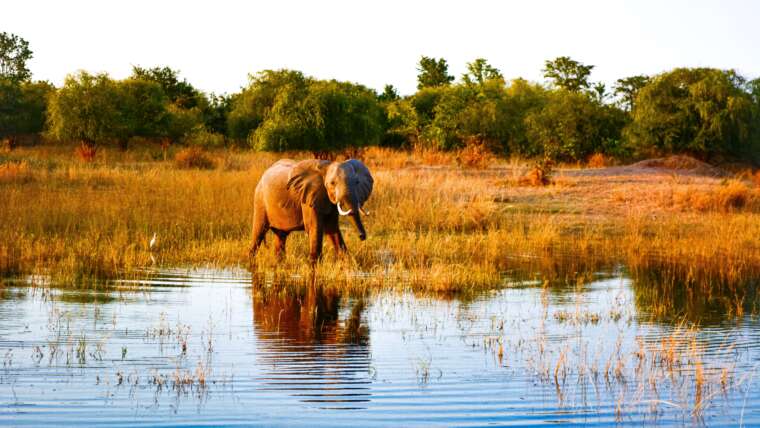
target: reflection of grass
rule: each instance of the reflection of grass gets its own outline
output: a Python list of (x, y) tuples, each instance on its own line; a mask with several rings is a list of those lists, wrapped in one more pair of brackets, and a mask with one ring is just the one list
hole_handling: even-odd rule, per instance
[[(455, 168), (455, 156), (373, 150), (366, 157), (376, 179), (376, 189), (367, 208), (374, 213), (365, 220), (371, 238), (361, 244), (349, 224), (343, 228), (353, 260), (336, 264), (326, 244), (326, 262), (319, 267), (321, 277), (355, 287), (403, 285), (426, 291), (458, 292), (493, 286), (511, 271), (557, 272), (561, 280), (575, 281), (573, 265), (628, 265), (633, 273), (660, 271), (667, 281), (685, 281), (693, 292), (702, 293), (717, 289), (739, 294), (734, 288), (760, 276), (760, 194), (754, 184), (692, 176), (680, 176), (631, 168), (583, 170), (556, 169), (554, 185), (536, 188), (520, 186), (517, 181), (527, 168), (516, 160), (476, 171)], [(86, 285), (86, 278), (115, 276), (152, 263), (233, 265), (246, 263), (245, 255), (249, 240), (253, 189), (262, 171), (281, 155), (225, 152), (212, 152), (217, 170), (177, 170), (173, 163), (153, 160), (163, 157), (157, 147), (124, 152), (103, 149), (95, 162), (85, 165), (75, 158), (71, 147), (43, 146), (14, 151), (0, 158), (5, 176), (0, 182), (0, 273), (47, 272), (69, 284)], [(291, 238), (285, 263), (274, 274), (308, 277), (305, 236), (301, 233)], [(260, 272), (270, 272), (275, 263), (271, 249), (265, 247), (257, 257)], [(159, 245), (150, 251), (147, 243), (156, 232)]]

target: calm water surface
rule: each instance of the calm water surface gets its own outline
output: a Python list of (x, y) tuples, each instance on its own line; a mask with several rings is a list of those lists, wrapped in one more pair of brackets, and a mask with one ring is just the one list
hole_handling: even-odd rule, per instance
[(469, 299), (433, 297), (400, 292), (379, 292), (361, 299), (315, 288), (285, 291), (272, 287), (253, 287), (246, 271), (166, 270), (148, 273), (138, 289), (125, 280), (116, 291), (82, 292), (28, 286), (39, 278), (24, 278), (6, 282), (0, 297), (0, 425), (325, 425), (552, 425), (560, 423), (584, 425), (634, 424), (751, 426), (760, 424), (760, 376), (755, 376), (760, 355), (759, 323), (750, 314), (738, 320), (712, 320), (695, 329), (678, 322), (657, 322), (637, 305), (632, 283), (621, 274), (571, 289), (548, 289), (529, 284), (500, 289)]

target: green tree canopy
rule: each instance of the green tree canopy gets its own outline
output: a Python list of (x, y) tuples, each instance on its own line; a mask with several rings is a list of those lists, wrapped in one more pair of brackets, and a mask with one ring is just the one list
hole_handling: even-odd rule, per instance
[(621, 131), (625, 123), (625, 114), (613, 106), (603, 105), (590, 98), (587, 94), (561, 89), (549, 93), (549, 98), (542, 108), (531, 111), (525, 119), (527, 136), (533, 147), (539, 148), (545, 157), (557, 160), (572, 161), (582, 160), (592, 153), (604, 150), (606, 146), (616, 145), (620, 138)]
[(182, 108), (191, 108), (199, 106), (202, 102), (203, 94), (184, 79), (179, 79), (179, 72), (168, 67), (162, 67), (144, 68), (137, 66), (133, 66), (132, 79), (150, 81), (159, 84), (170, 101)]
[(140, 79), (130, 78), (114, 83), (119, 93), (118, 98), (122, 103), (116, 107), (119, 113), (119, 120), (124, 129), (130, 134), (125, 137), (140, 137), (155, 138), (167, 136), (167, 129), (170, 118), (168, 114), (166, 105), (168, 100), (161, 86), (156, 82)]
[(626, 133), (632, 144), (641, 156), (663, 153), (686, 153), (703, 158), (719, 156), (751, 156), (758, 161), (758, 137), (756, 129), (757, 116), (751, 94), (745, 90), (745, 83), (735, 72), (709, 68), (679, 68), (655, 77), (639, 91), (633, 111), (632, 121)]
[(394, 147), (414, 146), (418, 143), (420, 130), (417, 112), (409, 99), (399, 99), (394, 101), (383, 104), (385, 115), (383, 126), (384, 132), (381, 143), (383, 146)]
[(508, 137), (508, 101), (505, 96), (504, 85), (502, 79), (489, 79), (476, 86), (471, 83), (458, 84), (446, 89), (435, 108), (435, 116), (431, 124), (430, 130), (426, 134), (436, 147), (442, 149), (448, 149), (461, 147), (470, 140), (486, 145), (495, 150), (502, 150), (506, 145)]
[(465, 83), (469, 85), (476, 84), (482, 86), (486, 81), (493, 80), (499, 80), (503, 82), (503, 77), (499, 70), (492, 66), (483, 58), (479, 58), (467, 64), (467, 68), (468, 72), (463, 75), (462, 78)]
[(316, 81), (309, 79), (305, 90), (286, 85), (280, 88), (275, 95), (272, 107), (266, 112), (262, 124), (250, 135), (252, 146), (258, 150), (284, 151), (289, 150), (306, 150), (316, 153), (354, 148), (378, 144), (382, 129), (383, 111), (379, 104), (373, 91), (363, 86), (345, 82), (332, 81)]
[(131, 78), (119, 81), (113, 80), (106, 74), (91, 74), (84, 71), (74, 75), (67, 76), (63, 86), (48, 99), (48, 136), (61, 141), (74, 141), (92, 145), (117, 143), (124, 147), (131, 137), (141, 137), (157, 139), (167, 137), (175, 141), (182, 139), (189, 134), (203, 128), (203, 119), (199, 108), (183, 108), (169, 100), (160, 84), (150, 80)]
[(450, 83), (454, 81), (454, 76), (448, 75), (448, 65), (445, 59), (442, 58), (438, 59), (422, 56), (418, 65), (418, 78), (417, 76), (418, 83), (417, 88), (420, 89), (428, 87), (436, 87), (449, 85)]
[(632, 111), (634, 106), (636, 97), (641, 89), (649, 82), (649, 77), (644, 75), (637, 75), (624, 78), (618, 79), (614, 86), (614, 93), (619, 97), (624, 108), (628, 111)]
[(394, 86), (389, 84), (386, 84), (382, 93), (378, 95), (378, 100), (382, 102), (396, 101), (400, 98), (398, 92)]
[(33, 55), (26, 40), (16, 35), (4, 32), (0, 33), (0, 79), (5, 79), (14, 82), (28, 81), (31, 77), (31, 73), (27, 66), (27, 62)]
[(248, 140), (251, 133), (263, 123), (269, 112), (275, 105), (279, 98), (288, 98), (281, 100), (281, 104), (297, 104), (296, 100), (304, 100), (310, 81), (300, 71), (284, 70), (265, 70), (249, 77), (249, 85), (234, 98), (227, 121), (228, 134), (231, 138), (244, 141)]
[(4, 79), (0, 79), (0, 139), (25, 134), (35, 134), (43, 131), (45, 121), (48, 96), (54, 91), (53, 86), (46, 82), (26, 82), (18, 83)]
[(576, 92), (590, 88), (589, 77), (594, 66), (592, 65), (585, 65), (566, 56), (562, 56), (552, 60), (545, 61), (544, 76), (551, 80), (556, 87), (565, 89), (569, 91)]
[(208, 106), (205, 112), (205, 123), (209, 131), (223, 135), (228, 134), (227, 119), (233, 107), (237, 95), (228, 95), (224, 94), (220, 95), (210, 94), (208, 102)]
[(117, 141), (126, 137), (127, 131), (121, 119), (119, 108), (119, 89), (116, 84), (108, 75), (103, 73), (94, 75), (83, 71), (77, 74), (67, 76), (62, 87), (50, 98), (48, 109), (48, 133), (50, 137), (63, 141), (74, 141), (92, 145)]

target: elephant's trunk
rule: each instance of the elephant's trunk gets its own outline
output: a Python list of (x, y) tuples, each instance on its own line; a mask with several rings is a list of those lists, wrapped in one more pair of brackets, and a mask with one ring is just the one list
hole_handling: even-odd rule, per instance
[(351, 216), (352, 219), (357, 230), (358, 231), (360, 240), (364, 241), (366, 238), (366, 234), (361, 218), (359, 211), (360, 210), (354, 210), (352, 215)]
[(361, 218), (361, 207), (356, 198), (352, 195), (348, 196), (351, 198), (350, 203), (346, 204), (349, 208), (344, 207), (340, 202), (337, 204), (340, 215), (350, 215), (351, 218), (358, 232), (360, 240), (364, 241), (366, 238), (366, 232), (363, 225)]

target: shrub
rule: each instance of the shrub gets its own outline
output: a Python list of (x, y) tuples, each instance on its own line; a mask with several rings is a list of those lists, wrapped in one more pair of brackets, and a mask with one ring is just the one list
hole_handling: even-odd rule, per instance
[(484, 169), (490, 166), (494, 159), (493, 153), (487, 148), (485, 144), (478, 140), (474, 139), (470, 139), (464, 148), (460, 150), (456, 158), (457, 164), (461, 167), (467, 168)]
[(175, 163), (178, 168), (183, 169), (214, 169), (214, 163), (201, 147), (188, 147), (177, 152), (175, 156)]
[(610, 159), (601, 153), (595, 153), (588, 158), (587, 165), (588, 168), (602, 168), (611, 164)]
[(97, 146), (92, 144), (82, 143), (75, 149), (75, 155), (82, 161), (88, 163), (93, 162), (97, 154)]
[(756, 190), (752, 191), (743, 181), (731, 179), (724, 182), (724, 184), (717, 189), (708, 191), (700, 191), (696, 189), (689, 189), (674, 195), (674, 204), (682, 209), (687, 209), (705, 212), (707, 211), (724, 212), (729, 212), (739, 210), (757, 211), (760, 207), (760, 195)]
[(225, 139), (223, 135), (216, 133), (210, 132), (201, 126), (195, 129), (185, 137), (183, 141), (186, 145), (207, 148), (214, 148), (223, 147), (225, 144)]
[(743, 208), (748, 202), (751, 196), (750, 191), (744, 183), (736, 180), (731, 180), (715, 192), (715, 204), (717, 209), (721, 211), (728, 211)]

